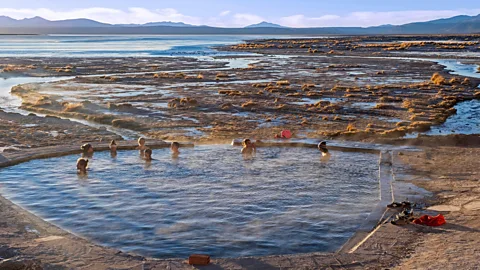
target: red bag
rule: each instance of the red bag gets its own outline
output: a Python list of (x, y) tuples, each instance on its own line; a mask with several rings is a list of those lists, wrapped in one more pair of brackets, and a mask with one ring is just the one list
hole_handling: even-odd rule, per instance
[(430, 226), (440, 226), (446, 224), (446, 221), (443, 215), (440, 214), (436, 216), (435, 217), (427, 215), (424, 215), (419, 218), (414, 220), (413, 223), (416, 224)]

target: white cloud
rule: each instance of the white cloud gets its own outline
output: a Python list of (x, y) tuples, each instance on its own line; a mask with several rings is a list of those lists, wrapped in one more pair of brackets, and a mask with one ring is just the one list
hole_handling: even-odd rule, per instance
[(241, 27), (253, 24), (259, 23), (266, 20), (264, 18), (257, 15), (251, 14), (245, 14), (239, 13), (241, 14), (235, 14), (233, 19), (231, 22), (232, 26)]
[(222, 12), (219, 14), (222, 18), (223, 17), (228, 15), (232, 12), (229, 10), (227, 10)]
[(321, 26), (329, 23), (330, 22), (335, 22), (340, 21), (341, 17), (337, 15), (325, 15), (320, 17), (310, 18), (300, 14), (299, 15), (295, 15), (286, 17), (283, 17), (279, 19), (278, 23), (285, 26), (294, 27), (304, 27)]
[(470, 10), (424, 10), (402, 11), (380, 12), (353, 12), (342, 16), (330, 14), (319, 17), (307, 17), (303, 15), (296, 15), (279, 18), (276, 22), (283, 25), (293, 27), (319, 27), (342, 26), (360, 26), (364, 27), (381, 25), (386, 24), (392, 24), (396, 25), (414, 22), (419, 22), (451, 17), (459, 15), (476, 15), (480, 13), (480, 9), (474, 9)]
[(203, 18), (185, 15), (174, 9), (170, 8), (151, 10), (139, 7), (132, 7), (125, 10), (95, 7), (93, 8), (66, 10), (55, 10), (42, 8), (38, 9), (20, 9), (0, 8), (0, 15), (8, 16), (17, 19), (29, 18), (39, 16), (49, 20), (60, 20), (82, 18), (86, 18), (106, 23), (117, 24), (141, 24), (151, 22), (167, 21), (178, 22), (183, 22), (188, 24), (201, 25), (208, 25), (222, 27), (241, 27), (263, 21), (262, 17), (252, 14), (237, 14), (231, 15), (232, 12), (228, 10), (222, 12), (217, 16), (207, 18)]
[(200, 24), (203, 20), (197, 17), (189, 16), (180, 13), (176, 10), (171, 8), (152, 10), (136, 7), (132, 7), (127, 10), (123, 10), (106, 8), (97, 8), (77, 9), (65, 11), (56, 11), (49, 9), (16, 9), (0, 8), (0, 15), (9, 16), (16, 19), (20, 19), (38, 16), (51, 20), (59, 20), (79, 18), (86, 18), (102, 22), (116, 24), (141, 23), (164, 21), (183, 22), (193, 24)]
[[(220, 13), (216, 16), (208, 17), (201, 17), (185, 15), (175, 9), (169, 8), (151, 10), (139, 7), (132, 7), (125, 10), (97, 7), (92, 8), (65, 10), (55, 10), (43, 8), (35, 9), (22, 9), (0, 8), (0, 15), (5, 15), (17, 19), (28, 18), (38, 16), (51, 20), (60, 20), (78, 18), (86, 18), (113, 24), (143, 23), (163, 21), (183, 22), (196, 25), (208, 25), (222, 27), (240, 27), (268, 20), (256, 14), (240, 13), (234, 14), (231, 10), (226, 10)], [(315, 17), (310, 17), (300, 14), (293, 15), (270, 20), (272, 22), (291, 27), (317, 27), (340, 26), (372, 26), (386, 24), (400, 24), (451, 17), (464, 14), (467, 15), (475, 15), (480, 13), (480, 9), (472, 9), (468, 10), (424, 10), (402, 11), (378, 12), (354, 12), (343, 15), (331, 14), (327, 14)]]

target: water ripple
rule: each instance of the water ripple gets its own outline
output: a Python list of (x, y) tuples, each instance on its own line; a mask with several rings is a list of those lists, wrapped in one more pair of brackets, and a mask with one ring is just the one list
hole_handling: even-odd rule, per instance
[(75, 171), (76, 156), (37, 160), (0, 170), (0, 192), (8, 198), (36, 214), (68, 230), (102, 244), (123, 250), (161, 258), (172, 257), (185, 257), (192, 253), (207, 253), (217, 257), (284, 254), (319, 251), (333, 251), (340, 247), (355, 231), (374, 206), (378, 199), (377, 156), (369, 154), (333, 152), (333, 158), (327, 163), (321, 163), (317, 149), (262, 148), (254, 161), (244, 161), (239, 153), (239, 149), (228, 146), (200, 146), (193, 149), (183, 149), (180, 159), (172, 160), (167, 150), (155, 150), (153, 163), (146, 169), (144, 163), (134, 151), (119, 152), (117, 159), (112, 161), (108, 153), (96, 153), (91, 162), (91, 167), (87, 178), (79, 178)]

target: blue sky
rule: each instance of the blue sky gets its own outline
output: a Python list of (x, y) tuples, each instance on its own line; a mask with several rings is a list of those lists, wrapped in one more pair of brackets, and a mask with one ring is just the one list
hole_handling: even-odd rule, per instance
[(453, 1), (439, 0), (435, 1), (423, 0), (380, 1), (368, 0), (338, 0), (334, 1), (308, 0), (278, 0), (274, 1), (246, 0), (233, 1), (229, 0), (184, 0), (166, 1), (138, 0), (134, 1), (118, 0), (84, 0), (80, 1), (36, 0), (25, 0), (3, 1), (0, 7), (0, 15), (4, 15), (19, 19), (28, 17), (39, 16), (52, 20), (76, 18), (88, 18), (109, 23), (144, 23), (154, 21), (181, 21), (193, 24), (205, 24), (224, 27), (238, 27), (262, 21), (268, 21), (294, 27), (337, 26), (368, 26), (386, 24), (400, 24), (417, 21), (423, 21), (454, 16), (462, 14), (473, 15), (480, 13), (480, 2), (472, 0), (461, 0)]

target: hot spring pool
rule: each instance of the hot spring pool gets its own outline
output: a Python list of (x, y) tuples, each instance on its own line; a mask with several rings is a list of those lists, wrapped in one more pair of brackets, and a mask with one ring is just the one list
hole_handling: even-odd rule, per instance
[(172, 159), (168, 149), (154, 150), (154, 162), (147, 164), (139, 158), (137, 151), (120, 151), (114, 160), (108, 152), (96, 153), (90, 164), (90, 170), (87, 177), (79, 177), (74, 169), (77, 156), (70, 156), (32, 161), (0, 170), (0, 191), (3, 196), (41, 217), (67, 230), (100, 244), (126, 251), (159, 258), (176, 257), (186, 257), (193, 253), (206, 253), (216, 257), (227, 257), (302, 253), (318, 251), (335, 251), (351, 237), (379, 200), (378, 167), (378, 156), (373, 154), (338, 152), (332, 151), (332, 157), (328, 162), (320, 161), (320, 154), (316, 149), (304, 148), (259, 148), (256, 159), (244, 161), (237, 148), (225, 144), (182, 149), (180, 159)]

